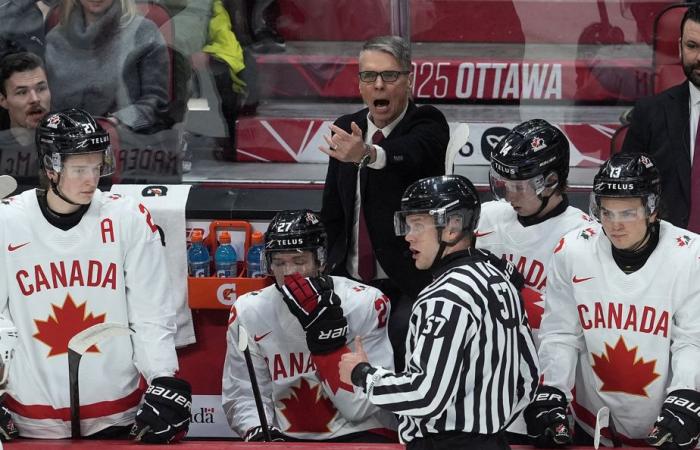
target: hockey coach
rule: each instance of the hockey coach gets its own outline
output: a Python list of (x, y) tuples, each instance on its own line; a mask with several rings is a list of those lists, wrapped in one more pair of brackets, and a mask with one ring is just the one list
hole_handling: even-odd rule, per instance
[(399, 435), (409, 450), (432, 449), (477, 448), (481, 450), (509, 449), (502, 432), (521, 409), (527, 405), (537, 384), (538, 364), (531, 332), (518, 292), (523, 280), (511, 265), (485, 251), (474, 249), (474, 230), (480, 215), (479, 197), (472, 183), (462, 176), (453, 175), (420, 179), (407, 188), (401, 201), (401, 210), (395, 213), (395, 233), (406, 238), (418, 270), (431, 270), (434, 281), (422, 291), (412, 307), (407, 343), (405, 372), (397, 373), (370, 365), (358, 337), (355, 352), (344, 355), (339, 365), (341, 380), (362, 389), (372, 403), (399, 414)]

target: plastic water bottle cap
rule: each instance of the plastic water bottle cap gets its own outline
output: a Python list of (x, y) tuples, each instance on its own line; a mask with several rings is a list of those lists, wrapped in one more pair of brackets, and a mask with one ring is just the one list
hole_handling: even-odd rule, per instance
[(231, 238), (229, 233), (230, 232), (224, 231), (220, 234), (219, 238), (219, 242), (222, 244), (230, 244), (231, 242)]
[(256, 231), (252, 233), (252, 243), (253, 245), (262, 244), (264, 240), (264, 235), (261, 231)]
[(203, 241), (203, 232), (200, 230), (194, 230), (192, 233), (191, 237), (191, 241), (194, 243), (195, 242), (199, 242)]

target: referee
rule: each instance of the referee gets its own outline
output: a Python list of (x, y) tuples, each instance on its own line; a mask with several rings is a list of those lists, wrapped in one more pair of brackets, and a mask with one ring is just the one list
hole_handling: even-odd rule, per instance
[(339, 364), (341, 381), (363, 388), (372, 403), (399, 414), (399, 435), (409, 450), (471, 448), (483, 450), (509, 449), (502, 432), (517, 413), (529, 403), (539, 380), (536, 352), (521, 300), (509, 277), (514, 274), (522, 280), (512, 266), (487, 252), (474, 249), (474, 229), (479, 220), (480, 206), (478, 195), (472, 183), (462, 176), (454, 175), (422, 179), (408, 187), (401, 201), (401, 211), (395, 212), (395, 231), (408, 241), (417, 269), (432, 270), (434, 281), (421, 292), (412, 309), (406, 353), (407, 368), (403, 373), (395, 373), (369, 364), (360, 339), (355, 340), (355, 352), (345, 354)]

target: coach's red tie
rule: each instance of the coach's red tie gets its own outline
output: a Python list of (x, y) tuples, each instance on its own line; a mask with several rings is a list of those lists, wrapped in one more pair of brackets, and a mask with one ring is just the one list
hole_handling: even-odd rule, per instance
[[(375, 258), (365, 218), (363, 200), (361, 197), (360, 202), (360, 210), (358, 228), (358, 273), (362, 281), (368, 282), (374, 279), (376, 273)], [(372, 144), (378, 144), (385, 138), (381, 130), (377, 130), (372, 137)], [(371, 170), (365, 167), (363, 170)]]
[(692, 166), (691, 173), (690, 196), (690, 215), (688, 225), (689, 230), (697, 233), (700, 232), (700, 119), (699, 121), (695, 139), (695, 143)]

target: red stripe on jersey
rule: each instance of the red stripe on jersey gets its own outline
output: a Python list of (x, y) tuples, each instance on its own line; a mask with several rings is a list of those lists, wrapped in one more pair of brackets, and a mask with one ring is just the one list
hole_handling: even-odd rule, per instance
[(353, 386), (346, 384), (341, 381), (338, 366), (343, 354), (352, 352), (347, 346), (344, 346), (328, 354), (316, 355), (312, 355), (312, 360), (318, 371), (318, 374), (321, 380), (328, 382), (328, 383), (334, 395), (341, 388), (351, 393), (355, 392)]
[[(89, 419), (102, 417), (124, 412), (134, 407), (138, 406), (145, 390), (143, 386), (139, 386), (134, 392), (122, 398), (114, 400), (94, 403), (80, 407), (80, 415), (81, 419)], [(56, 409), (49, 405), (25, 405), (20, 403), (8, 394), (5, 400), (5, 406), (13, 412), (21, 416), (32, 419), (57, 419), (66, 421), (70, 421), (70, 408), (62, 408)]]
[[(596, 421), (596, 415), (587, 410), (575, 401), (572, 401), (571, 405), (576, 415), (576, 417), (586, 424), (592, 429), (595, 429)], [(642, 439), (632, 439), (622, 434), (621, 434), (618, 429), (616, 434), (622, 443), (637, 447), (645, 447), (649, 445)], [(601, 431), (601, 435), (608, 439), (611, 439), (611, 434), (608, 428), (603, 428)], [(610, 420), (613, 420), (612, 415)]]

